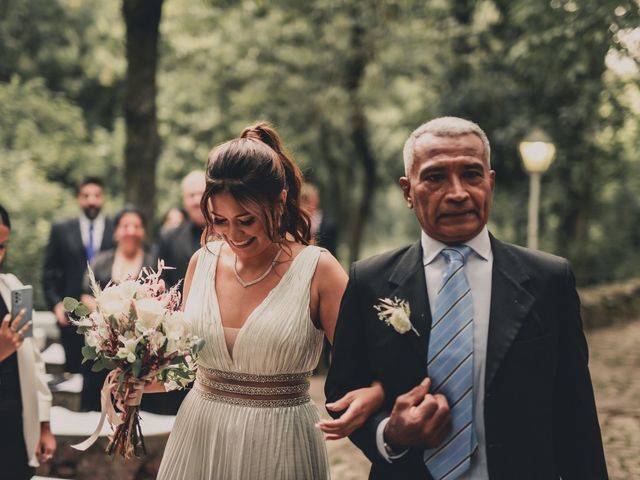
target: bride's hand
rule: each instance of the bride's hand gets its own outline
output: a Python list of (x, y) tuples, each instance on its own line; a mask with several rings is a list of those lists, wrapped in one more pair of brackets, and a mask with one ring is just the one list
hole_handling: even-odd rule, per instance
[(359, 389), (351, 391), (335, 402), (327, 404), (326, 408), (333, 412), (339, 412), (345, 410), (341, 417), (337, 419), (322, 421), (317, 424), (318, 428), (324, 432), (326, 440), (335, 440), (344, 438), (363, 425), (366, 420), (374, 413), (382, 407), (384, 400), (384, 391), (382, 385), (376, 381), (369, 387)]

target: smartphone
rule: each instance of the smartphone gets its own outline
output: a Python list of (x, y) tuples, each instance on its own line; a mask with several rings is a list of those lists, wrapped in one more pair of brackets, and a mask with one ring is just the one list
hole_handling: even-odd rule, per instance
[[(11, 291), (11, 315), (12, 319), (16, 317), (22, 309), (25, 309), (25, 315), (16, 330), (19, 330), (28, 322), (32, 320), (33, 302), (33, 288), (29, 284), (20, 288)], [(24, 338), (33, 336), (33, 325), (23, 334)]]

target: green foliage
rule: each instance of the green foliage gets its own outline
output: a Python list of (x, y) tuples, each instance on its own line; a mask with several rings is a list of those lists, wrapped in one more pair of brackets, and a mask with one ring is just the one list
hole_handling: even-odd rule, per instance
[[(374, 177), (375, 194), (367, 206), (371, 214), (365, 227), (361, 257), (418, 238), (415, 219), (405, 206), (396, 179), (403, 174), (401, 148), (409, 132), (428, 118), (443, 114), (461, 115), (477, 121), (490, 135), (497, 186), (490, 228), (504, 239), (524, 243), (526, 227), (527, 178), (518, 158), (517, 144), (535, 125), (544, 128), (556, 144), (558, 155), (542, 184), (541, 247), (572, 259), (582, 283), (594, 283), (635, 275), (640, 241), (640, 164), (636, 158), (640, 145), (640, 94), (637, 81), (640, 48), (629, 35), (640, 23), (636, 0), (554, 0), (542, 2), (496, 0), (419, 2), (410, 0), (221, 1), (197, 2), (174, 0), (163, 4), (157, 102), (160, 135), (163, 143), (157, 174), (157, 217), (180, 202), (179, 181), (188, 171), (203, 168), (211, 146), (236, 136), (250, 122), (264, 118), (274, 123), (305, 172), (319, 185), (325, 209), (339, 221), (342, 259), (353, 251), (351, 231), (359, 221), (368, 178)], [(0, 201), (11, 211), (15, 222), (7, 267), (38, 289), (42, 254), (51, 220), (76, 213), (71, 186), (88, 173), (106, 177), (111, 209), (122, 203), (124, 131), (120, 99), (125, 70), (124, 31), (119, 2), (61, 0), (6, 2), (0, 8)], [(357, 142), (358, 125), (374, 163), (369, 171), (362, 161), (362, 145)], [(622, 72), (616, 65), (632, 65)]]
[(23, 282), (32, 284), (35, 290), (37, 307), (42, 308), (44, 304), (41, 291), (41, 268), (44, 257), (44, 252), (52, 221), (76, 213), (73, 187), (86, 175), (97, 175), (117, 181), (119, 166), (115, 159), (121, 158), (120, 154), (114, 154), (119, 148), (112, 143), (118, 136), (96, 128), (92, 139), (86, 131), (82, 110), (61, 94), (52, 93), (39, 78), (24, 82), (15, 76), (7, 83), (0, 83), (0, 201), (10, 213), (12, 221), (12, 231), (5, 270), (15, 273)]

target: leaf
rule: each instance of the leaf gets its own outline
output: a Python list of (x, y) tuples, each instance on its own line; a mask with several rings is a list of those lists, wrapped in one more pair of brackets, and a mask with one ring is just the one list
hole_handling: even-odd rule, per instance
[(106, 368), (105, 365), (104, 358), (98, 358), (92, 366), (91, 369), (92, 372), (98, 372)]
[(134, 376), (134, 377), (138, 378), (139, 377), (142, 366), (142, 363), (140, 359), (136, 359), (134, 363), (132, 365), (132, 372)]
[(204, 339), (199, 339), (193, 344), (192, 349), (192, 353), (195, 355), (203, 349), (205, 343)]
[(81, 303), (80, 303), (73, 309), (74, 313), (80, 317), (84, 317), (88, 316), (91, 312), (91, 310), (85, 305)]
[(97, 353), (95, 347), (91, 347), (91, 346), (86, 345), (82, 347), (82, 354), (85, 360), (92, 360), (96, 358), (97, 357)]
[(63, 299), (63, 303), (64, 309), (68, 312), (73, 312), (77, 308), (80, 303), (79, 301), (71, 297), (66, 297)]

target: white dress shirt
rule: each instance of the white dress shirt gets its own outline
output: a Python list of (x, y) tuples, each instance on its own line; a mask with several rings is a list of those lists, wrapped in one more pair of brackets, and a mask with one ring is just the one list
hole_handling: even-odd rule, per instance
[(92, 221), (90, 220), (83, 214), (79, 216), (79, 222), (82, 242), (86, 249), (88, 245), (90, 224), (93, 223), (93, 250), (96, 254), (100, 251), (105, 228), (105, 216), (101, 213)]
[[(479, 448), (471, 459), (470, 470), (459, 479), (464, 480), (488, 480), (484, 417), (484, 401), (487, 342), (488, 336), (492, 279), (493, 256), (488, 231), (486, 226), (479, 234), (465, 244), (473, 249), (473, 253), (469, 256), (464, 269), (471, 290), (474, 313), (474, 371), (473, 384), (474, 406), (474, 426)], [(447, 267), (447, 262), (440, 253), (447, 245), (430, 237), (422, 231), (421, 241), (423, 250), (423, 259), (430, 309), (433, 316), (437, 292)], [(388, 419), (378, 425), (376, 442), (379, 452), (390, 463), (405, 453), (390, 458), (384, 447), (383, 431)]]

